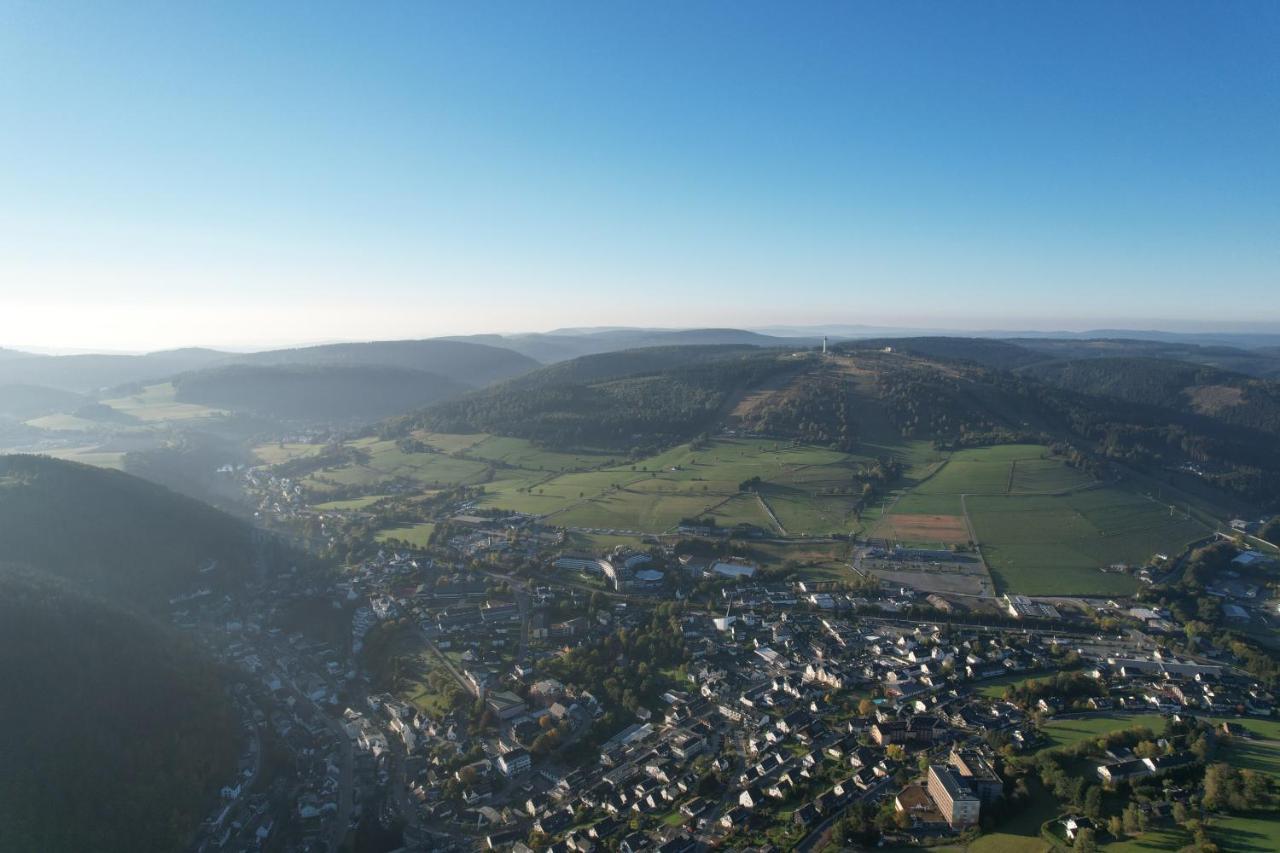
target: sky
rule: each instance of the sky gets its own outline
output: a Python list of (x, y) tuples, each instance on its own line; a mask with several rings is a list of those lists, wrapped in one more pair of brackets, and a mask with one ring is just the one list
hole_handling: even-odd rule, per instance
[(984, 329), (1126, 328), (1280, 330), (1280, 3), (1262, 2), (821, 3), (689, 2), (72, 3), (0, 1), (0, 346), (142, 349), (184, 345), (252, 346), (612, 325), (679, 327), (858, 323)]

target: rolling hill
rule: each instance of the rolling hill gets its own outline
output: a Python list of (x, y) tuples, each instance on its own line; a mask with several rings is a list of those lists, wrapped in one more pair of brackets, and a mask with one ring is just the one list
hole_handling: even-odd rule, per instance
[(246, 523), (199, 502), (124, 473), (38, 456), (0, 456), (0, 561), (28, 566), (66, 581), (83, 591), (148, 611), (164, 607), (171, 596), (190, 590), (195, 585), (234, 589), (248, 577), (256, 556), (253, 529)]
[(0, 385), (16, 384), (37, 385), (85, 394), (120, 385), (152, 381), (211, 365), (227, 358), (227, 354), (214, 350), (190, 348), (151, 353), (144, 355), (94, 354), (53, 356), (24, 354), (20, 357), (0, 359)]
[(386, 433), (400, 436), (421, 428), (443, 432), (488, 432), (530, 439), (551, 447), (603, 449), (651, 449), (671, 444), (714, 426), (737, 391), (756, 386), (767, 377), (795, 367), (777, 352), (715, 347), (688, 347), (632, 350), (622, 353), (584, 357), (436, 405), (386, 425)]
[(0, 416), (20, 420), (28, 419), (54, 413), (72, 412), (92, 401), (84, 395), (55, 388), (23, 384), (7, 384), (0, 387)]
[(338, 365), (231, 365), (178, 376), (174, 378), (175, 400), (282, 420), (325, 421), (359, 424), (379, 420), (458, 395), (468, 389), (466, 385), (426, 371), (393, 366)]
[(253, 570), (292, 556), (257, 544), (250, 526), (200, 503), (125, 474), (42, 457), (0, 456), (0, 683), (5, 684), (5, 701), (0, 704), (0, 750), (7, 771), (0, 775), (0, 849), (64, 851), (165, 851), (183, 848), (235, 767), (237, 729), (219, 670), (183, 636), (151, 616), (167, 610), (169, 596), (197, 587), (240, 589)]
[(508, 335), (485, 335), (453, 337), (448, 340), (467, 341), (508, 348), (547, 364), (556, 363), (583, 356), (645, 348), (685, 346), (736, 346), (806, 348), (821, 344), (821, 334), (781, 336), (730, 328), (707, 329), (667, 330), (617, 328), (594, 330), (561, 330), (548, 333), (535, 333)]
[(0, 750), (6, 771), (0, 774), (0, 850), (69, 853), (91, 850), (116, 853), (182, 850), (214, 801), (219, 786), (235, 772), (237, 727), (216, 668), (186, 641), (143, 617), (42, 573), (0, 565), (0, 677), (6, 701), (0, 702)]
[(1046, 382), (1075, 391), (1113, 397), (1134, 403), (1165, 408), (1188, 414), (1195, 414), (1234, 425), (1280, 434), (1280, 382), (1256, 378), (1208, 366), (1156, 358), (1100, 358), (1071, 361), (1055, 361), (1032, 366), (1025, 373)]
[[(848, 450), (887, 429), (901, 440), (928, 441), (942, 451), (1009, 443), (1066, 444), (1097, 472), (1113, 461), (1164, 477), (1178, 471), (1202, 485), (1266, 507), (1280, 503), (1280, 446), (1274, 438), (1272, 383), (1237, 376), (1234, 385), (1216, 385), (1213, 370), (1179, 360), (1153, 360), (1164, 380), (1128, 366), (1093, 360), (1078, 362), (1079, 381), (1065, 381), (1075, 374), (1045, 367), (1051, 382), (1033, 373), (1041, 356), (1017, 343), (941, 338), (858, 342), (829, 357), (759, 349), (735, 353), (709, 348), (638, 350), (574, 359), (430, 408), (386, 426), (392, 435), (423, 429), (441, 432), (482, 432), (528, 439), (551, 449), (653, 450), (726, 428)], [(1088, 377), (1131, 376), (1135, 387), (1127, 391)], [(1199, 376), (1201, 384), (1190, 394), (1181, 383)]]
[(541, 366), (537, 361), (512, 350), (490, 345), (456, 340), (429, 339), (355, 343), (344, 343), (259, 352), (235, 357), (228, 362), (251, 365), (364, 366), (389, 367), (429, 372), (465, 386), (479, 387), (528, 372)]

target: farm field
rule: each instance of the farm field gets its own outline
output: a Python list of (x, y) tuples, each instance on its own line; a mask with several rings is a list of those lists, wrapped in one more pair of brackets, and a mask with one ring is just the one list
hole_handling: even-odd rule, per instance
[(1086, 593), (1099, 595), (1132, 593), (1138, 582), (1128, 574), (1099, 572), (1099, 568), (1117, 563), (1142, 565), (1158, 552), (1175, 552), (1209, 532), (1197, 522), (1179, 515), (1171, 516), (1167, 507), (1137, 495), (1112, 487), (1099, 487), (1060, 496), (977, 496), (964, 501), (985, 557), (1001, 589), (1031, 595), (1074, 594)]
[(1127, 594), (1136, 589), (1137, 581), (1124, 573), (1103, 573), (1100, 568), (1119, 563), (1142, 565), (1158, 552), (1174, 552), (1209, 532), (1200, 522), (1170, 512), (1168, 507), (1138, 494), (1093, 481), (1085, 474), (1048, 455), (1048, 449), (1040, 445), (1007, 445), (958, 451), (918, 483), (889, 504), (889, 509), (871, 527), (868, 535), (904, 544), (945, 546), (969, 541), (966, 513), (999, 591), (1035, 595), (1074, 594)]
[(180, 402), (176, 400), (176, 391), (172, 383), (161, 383), (144, 387), (139, 393), (102, 401), (105, 405), (145, 422), (188, 420), (192, 419), (214, 417), (224, 413), (220, 410), (196, 404)]
[(456, 452), (464, 452), (468, 458), (496, 461), (527, 470), (553, 472), (591, 470), (612, 464), (616, 458), (600, 454), (573, 454), (542, 450), (524, 439), (489, 436), (469, 445), (459, 447), (461, 436), (449, 436), (435, 434), (427, 437), (425, 441), (449, 454), (451, 446), (457, 448)]
[(66, 448), (46, 451), (44, 455), (66, 460), (99, 467), (123, 470), (125, 453), (121, 451), (104, 451), (95, 446), (86, 446), (88, 447)]
[(1158, 552), (1174, 552), (1209, 532), (1199, 522), (1170, 512), (1167, 506), (1119, 488), (1094, 482), (1085, 474), (1048, 455), (1048, 449), (1040, 445), (1005, 445), (958, 451), (893, 501), (869, 528), (868, 535), (911, 546), (946, 546), (968, 542), (971, 525), (999, 591), (1036, 595), (1073, 594), (1127, 594), (1136, 589), (1137, 581), (1124, 573), (1103, 573), (1100, 568), (1118, 563), (1142, 565)]
[(254, 447), (252, 451), (254, 457), (264, 464), (275, 465), (301, 458), (308, 458), (319, 454), (325, 447), (321, 444), (295, 443), (270, 443)]
[(308, 486), (322, 492), (335, 486), (366, 486), (372, 488), (400, 479), (410, 480), (424, 487), (439, 488), (465, 483), (483, 482), (491, 466), (485, 462), (458, 458), (441, 453), (405, 452), (393, 441), (367, 438), (350, 442), (349, 446), (367, 454), (365, 460), (322, 470), (311, 475), (305, 481)]
[[(1125, 594), (1137, 587), (1130, 575), (1098, 571), (1113, 563), (1141, 564), (1159, 551), (1176, 551), (1206, 531), (1198, 522), (1169, 514), (1167, 507), (1136, 494), (1092, 482), (1038, 445), (1010, 445), (962, 450), (947, 456), (926, 446), (900, 445), (897, 453), (908, 467), (902, 492), (882, 507), (868, 507), (858, 518), (862, 464), (871, 457), (759, 438), (720, 438), (696, 447), (686, 443), (626, 465), (606, 454), (548, 452), (525, 440), (481, 434), (465, 435), (420, 432), (413, 435), (436, 452), (415, 451), (393, 441), (365, 438), (347, 443), (363, 458), (310, 474), (303, 482), (320, 495), (348, 486), (382, 496), (393, 483), (411, 483), (426, 491), (464, 484), (482, 487), (478, 505), (530, 513), (562, 526), (635, 535), (671, 532), (684, 517), (713, 517), (721, 527), (748, 523), (779, 536), (804, 537), (863, 531), (901, 543), (932, 548), (964, 544), (976, 533), (998, 591), (1031, 594)], [(270, 445), (254, 450), (262, 461), (283, 462), (321, 452), (318, 445)], [(335, 510), (364, 508), (354, 499), (319, 506)], [(740, 491), (741, 484), (757, 479), (758, 494)]]
[(64, 432), (84, 432), (91, 433), (100, 432), (112, 428), (112, 424), (81, 417), (71, 414), (51, 414), (31, 419), (25, 422), (27, 426), (44, 430)]

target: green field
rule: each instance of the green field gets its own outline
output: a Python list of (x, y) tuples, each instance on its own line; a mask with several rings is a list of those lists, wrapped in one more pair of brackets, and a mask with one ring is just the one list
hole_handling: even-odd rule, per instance
[(377, 532), (375, 537), (380, 543), (392, 539), (401, 540), (422, 548), (426, 547), (430, 536), (436, 526), (428, 521), (402, 527), (385, 529)]
[(47, 451), (44, 455), (66, 460), (99, 467), (123, 470), (125, 452), (103, 451), (96, 446), (87, 447), (67, 448)]
[[(383, 495), (391, 483), (409, 481), (424, 491), (464, 484), (483, 488), (479, 505), (533, 514), (560, 526), (637, 534), (672, 532), (682, 518), (709, 515), (723, 527), (750, 523), (778, 536), (801, 537), (874, 530), (882, 507), (866, 507), (860, 519), (855, 513), (861, 494), (860, 466), (885, 448), (869, 448), (870, 456), (763, 439), (723, 438), (698, 448), (683, 444), (630, 464), (604, 454), (550, 452), (522, 439), (483, 435), (421, 433), (414, 435), (437, 452), (406, 452), (393, 441), (365, 438), (348, 443), (365, 458), (313, 473), (303, 481), (318, 495), (350, 486)], [(896, 446), (896, 454), (907, 466), (900, 492), (887, 501), (891, 515), (947, 516), (961, 526), (966, 513), (1000, 590), (1029, 594), (1126, 594), (1137, 588), (1131, 575), (1099, 571), (1112, 563), (1144, 564), (1155, 552), (1174, 552), (1206, 532), (1202, 526), (1141, 495), (1096, 483), (1037, 445), (1012, 445), (962, 450), (947, 456), (918, 443)], [(258, 447), (259, 459), (284, 461), (313, 453), (311, 444)], [(740, 483), (759, 477), (758, 495), (739, 491)], [(346, 501), (320, 506), (332, 509), (360, 509), (363, 505)]]
[[(346, 486), (369, 491), (368, 496), (317, 503), (318, 510), (361, 510), (385, 493), (390, 483), (409, 480), (425, 491), (463, 484), (482, 488), (479, 505), (533, 514), (564, 527), (622, 531), (621, 536), (670, 532), (686, 517), (714, 517), (719, 525), (752, 524), (779, 536), (824, 536), (858, 528), (854, 510), (861, 496), (860, 466), (869, 458), (819, 447), (756, 439), (719, 439), (699, 449), (681, 445), (631, 464), (612, 455), (545, 451), (527, 440), (487, 435), (459, 435), (419, 432), (413, 436), (438, 452), (405, 451), (393, 441), (365, 438), (348, 442), (363, 458), (312, 473), (302, 481), (318, 496)], [(263, 462), (283, 462), (319, 453), (320, 445), (262, 445), (254, 451)], [(739, 490), (741, 482), (760, 477), (759, 495)], [(908, 456), (925, 465), (926, 452), (915, 447)], [(831, 565), (832, 572), (844, 573), (842, 566)]]
[(322, 492), (335, 486), (364, 486), (373, 489), (400, 479), (410, 480), (425, 488), (441, 488), (459, 484), (484, 482), (491, 467), (487, 462), (460, 458), (442, 453), (405, 452), (393, 441), (367, 438), (350, 442), (350, 446), (368, 455), (366, 461), (347, 464), (339, 467), (327, 468), (313, 474), (304, 481), (308, 486)]
[(1177, 851), (1192, 841), (1190, 834), (1180, 828), (1168, 827), (1150, 829), (1139, 836), (1103, 845), (1101, 849), (1109, 853), (1154, 853), (1154, 851)]
[(45, 415), (26, 421), (26, 425), (34, 428), (58, 432), (96, 432), (110, 428), (110, 424), (66, 413)]
[(1105, 485), (1064, 495), (982, 496), (966, 498), (965, 504), (986, 559), (1001, 590), (1037, 595), (1066, 594), (1109, 595), (1131, 593), (1138, 583), (1131, 575), (1101, 572), (1100, 568), (1117, 563), (1144, 566), (1157, 552), (1175, 552), (1209, 532), (1197, 522), (1180, 515), (1170, 515), (1168, 508), (1144, 497)]
[(1273, 853), (1280, 850), (1280, 813), (1259, 817), (1235, 816), (1213, 819), (1210, 829), (1210, 836), (1219, 846), (1224, 853)]
[(340, 511), (358, 511), (366, 509), (378, 501), (384, 499), (389, 496), (375, 494), (347, 500), (337, 500), (316, 504), (314, 508), (319, 510)]
[[(1143, 565), (1157, 552), (1175, 552), (1209, 531), (1198, 522), (1170, 512), (1168, 507), (1143, 496), (1094, 481), (1038, 445), (1007, 445), (958, 451), (890, 504), (891, 515), (967, 516), (1000, 591), (1037, 595), (1070, 594), (1132, 594), (1138, 584), (1130, 575), (1099, 571), (1113, 564)], [(881, 531), (895, 531), (894, 525), (881, 525)]]
[(212, 417), (223, 413), (220, 410), (196, 404), (177, 402), (175, 389), (171, 383), (162, 383), (144, 387), (139, 393), (118, 398), (101, 401), (106, 405), (144, 422), (186, 420)]
[(1059, 809), (1058, 801), (1043, 788), (1038, 779), (1032, 779), (1029, 786), (1031, 799), (1026, 808), (999, 824), (996, 831), (983, 835), (968, 846), (969, 853), (1046, 853), (1050, 845), (1039, 836), (1040, 827), (1044, 822), (1057, 816)]
[(1115, 731), (1140, 727), (1148, 727), (1158, 736), (1164, 729), (1164, 717), (1158, 714), (1138, 714), (1134, 715), (1102, 714), (1094, 716), (1065, 720), (1051, 720), (1043, 728), (1050, 741), (1043, 749), (1053, 749), (1072, 745), (1081, 741), (1100, 736)]
[(285, 443), (281, 442), (256, 446), (252, 451), (255, 457), (264, 464), (271, 465), (279, 464), (301, 458), (307, 458), (320, 454), (324, 449), (324, 445), (318, 444), (294, 443)]

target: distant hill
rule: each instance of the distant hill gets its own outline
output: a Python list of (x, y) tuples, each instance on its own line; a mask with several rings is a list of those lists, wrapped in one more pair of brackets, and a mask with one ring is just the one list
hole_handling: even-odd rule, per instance
[(888, 348), (892, 350), (938, 359), (962, 361), (1003, 369), (1012, 369), (1043, 361), (1047, 357), (1024, 346), (1011, 342), (981, 338), (949, 337), (912, 337), (908, 338), (870, 338), (839, 344), (836, 349), (853, 352)]
[(45, 386), (56, 389), (88, 394), (104, 389), (132, 383), (152, 381), (211, 365), (226, 358), (227, 354), (212, 350), (192, 348), (137, 355), (77, 355), (51, 356), (27, 354), (17, 357), (0, 359), (0, 385), (20, 384)]
[(234, 775), (238, 732), (219, 670), (187, 639), (156, 619), (167, 613), (170, 596), (202, 587), (239, 593), (249, 579), (294, 556), (281, 547), (261, 543), (247, 523), (131, 475), (38, 456), (0, 456), (0, 675), (5, 701), (0, 702), (0, 749), (6, 771), (0, 774), (0, 850), (85, 851), (166, 851), (182, 849), (215, 802), (217, 789)]
[(1280, 382), (1260, 379), (1192, 363), (1151, 358), (1099, 358), (1082, 360), (1046, 362), (1025, 371), (1039, 379), (1074, 391), (1114, 397), (1130, 402), (1165, 408), (1280, 435)]
[(49, 414), (71, 412), (91, 402), (90, 398), (80, 394), (59, 389), (35, 385), (17, 384), (0, 385), (0, 417), (6, 417), (18, 420), (25, 420)]
[(1248, 349), (1219, 345), (1202, 345), (1174, 341), (1103, 338), (1079, 340), (1027, 338), (1012, 340), (1008, 342), (1040, 354), (1044, 360), (1076, 360), (1094, 358), (1146, 358), (1188, 362), (1261, 377), (1280, 377), (1280, 350), (1273, 352), (1266, 349)]
[(429, 372), (397, 367), (356, 365), (253, 365), (244, 364), (210, 369), (174, 377), (176, 400), (285, 420), (325, 421), (368, 423), (418, 408), (463, 393), (468, 386)]
[(1083, 359), (1068, 364), (1013, 342), (920, 337), (847, 343), (829, 357), (778, 349), (717, 352), (716, 347), (641, 349), (573, 359), (388, 423), (382, 430), (397, 435), (421, 428), (450, 432), (486, 432), (525, 438), (553, 448), (597, 448), (620, 452), (646, 451), (722, 430), (821, 444), (843, 450), (882, 448), (905, 439), (930, 441), (941, 450), (1023, 441), (1061, 445), (1081, 463), (1101, 472), (1108, 459), (1162, 477), (1181, 476), (1262, 507), (1280, 506), (1280, 448), (1276, 383), (1176, 360)]
[(5, 771), (0, 774), (0, 850), (19, 851), (127, 853), (182, 850), (215, 801), (218, 788), (234, 775), (238, 730), (215, 666), (168, 629), (48, 575), (0, 565), (0, 679), (5, 700), (0, 702), (0, 753)]
[[(238, 588), (250, 575), (256, 553), (252, 528), (243, 521), (144, 480), (123, 473), (40, 456), (0, 455), (0, 562), (26, 565), (68, 581), (84, 591), (143, 608), (165, 607), (170, 596), (191, 590), (196, 584), (219, 588)], [(200, 569), (216, 566), (202, 575)]]
[(529, 388), (571, 383), (592, 382), (666, 371), (698, 364), (704, 364), (758, 351), (757, 347), (749, 345), (726, 344), (722, 345), (693, 345), (650, 347), (589, 355), (551, 365), (513, 380), (509, 384), (516, 387)]
[(508, 348), (548, 364), (559, 362), (582, 356), (636, 349), (679, 346), (712, 346), (719, 345), (796, 348), (807, 348), (821, 344), (821, 335), (783, 337), (730, 328), (713, 329), (663, 330), (612, 328), (596, 330), (565, 330), (543, 334), (485, 335), (449, 338), (453, 340), (470, 341)]
[(240, 354), (195, 348), (165, 351), (141, 355), (75, 355), (53, 356), (18, 353), (0, 359), (0, 385), (34, 385), (87, 394), (124, 386), (132, 386), (168, 379), (176, 375), (230, 364), (383, 366), (432, 372), (465, 386), (478, 387), (536, 369), (540, 362), (506, 348), (453, 340), (406, 340), (402, 341), (334, 344)]
[(375, 366), (425, 371), (466, 386), (479, 387), (528, 372), (540, 366), (538, 362), (509, 349), (457, 340), (430, 339), (356, 343), (345, 343), (259, 352), (236, 357), (229, 362), (256, 365), (310, 365)]
[(549, 446), (625, 450), (651, 449), (692, 437), (716, 424), (735, 394), (795, 365), (779, 352), (717, 347), (677, 347), (639, 350), (587, 357), (550, 367), (389, 422), (383, 430), (400, 436), (420, 427), (443, 432), (490, 432), (527, 438)]

